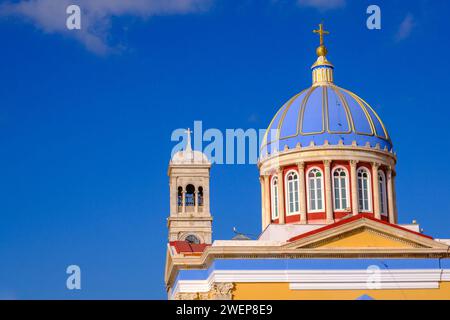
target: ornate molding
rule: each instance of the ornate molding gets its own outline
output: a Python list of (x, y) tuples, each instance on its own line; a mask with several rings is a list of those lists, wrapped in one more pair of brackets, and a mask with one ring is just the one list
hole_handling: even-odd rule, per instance
[(305, 162), (298, 162), (296, 163), (298, 168), (300, 171), (304, 171), (305, 166)]
[(356, 168), (357, 164), (358, 166), (359, 160), (350, 160), (350, 164), (351, 166), (355, 166)]
[(359, 234), (363, 232), (368, 232), (390, 240), (399, 242), (410, 246), (414, 248), (427, 248), (417, 243), (409, 240), (401, 239), (403, 238), (393, 236), (389, 234), (372, 229), (366, 226), (362, 226), (362, 227), (351, 230), (313, 243), (302, 247), (305, 248), (318, 248), (325, 245), (332, 243), (339, 240), (347, 238), (353, 235)]
[(376, 162), (372, 162), (372, 166), (373, 168), (378, 170), (378, 168), (382, 165), (380, 163)]

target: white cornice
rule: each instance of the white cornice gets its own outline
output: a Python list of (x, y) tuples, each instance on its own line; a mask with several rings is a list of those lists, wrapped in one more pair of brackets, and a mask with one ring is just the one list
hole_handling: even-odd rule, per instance
[[(369, 289), (369, 285), (374, 283), (374, 273), (366, 270), (214, 270), (206, 280), (181, 280), (176, 283), (172, 292), (172, 296), (179, 292), (185, 293), (200, 292), (206, 292), (210, 291), (213, 283), (288, 283), (291, 290), (324, 290)], [(396, 269), (394, 270), (378, 270), (376, 274), (376, 286), (370, 289), (422, 289), (439, 288), (439, 281), (450, 281), (450, 270), (444, 269), (422, 269), (408, 270)]]

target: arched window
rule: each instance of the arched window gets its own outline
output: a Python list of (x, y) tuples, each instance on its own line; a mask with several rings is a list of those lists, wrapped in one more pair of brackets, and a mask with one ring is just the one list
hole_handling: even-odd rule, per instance
[(286, 176), (286, 185), (287, 195), (286, 199), (287, 215), (291, 215), (299, 213), (299, 194), (298, 196), (299, 188), (298, 181), (299, 181), (297, 172), (293, 171), (290, 171)]
[(309, 212), (316, 212), (324, 210), (323, 198), (323, 175), (321, 170), (315, 168), (308, 171), (308, 203), (309, 204), (308, 209)]
[(371, 190), (370, 185), (370, 175), (369, 171), (365, 168), (361, 168), (357, 170), (358, 186), (359, 206), (359, 210), (362, 212), (370, 212), (371, 210), (371, 203), (370, 194)]
[(381, 214), (387, 216), (388, 212), (387, 211), (387, 204), (386, 185), (386, 180), (384, 172), (380, 170), (378, 173), (379, 196), (379, 200), (380, 210)]
[(198, 187), (198, 196), (197, 194), (198, 202), (197, 201), (198, 205), (199, 206), (203, 206), (203, 198), (204, 200), (203, 191), (203, 187), (199, 186), (201, 187)]
[(334, 209), (337, 211), (346, 211), (349, 207), (348, 184), (348, 176), (347, 171), (343, 168), (339, 167), (333, 171), (333, 180), (334, 202)]
[(199, 238), (194, 235), (188, 235), (185, 239), (186, 242), (193, 244), (199, 244), (200, 242)]
[(195, 187), (191, 184), (190, 184), (186, 186), (185, 202), (185, 206), (194, 206), (195, 204), (195, 195), (194, 197), (195, 191)]
[(183, 202), (183, 190), (181, 186), (179, 188), (178, 186), (177, 200), (177, 204), (180, 208), (182, 206)]
[(279, 218), (278, 205), (279, 205), (278, 200), (279, 202), (278, 195), (278, 190), (279, 186), (278, 183), (278, 179), (279, 178), (275, 177), (272, 179), (271, 188), (271, 209), (272, 219), (274, 220)]

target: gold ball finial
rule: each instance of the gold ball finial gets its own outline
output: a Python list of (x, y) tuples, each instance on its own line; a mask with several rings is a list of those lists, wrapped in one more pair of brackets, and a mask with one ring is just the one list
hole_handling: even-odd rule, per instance
[(316, 50), (316, 53), (318, 57), (325, 56), (326, 56), (328, 52), (327, 48), (323, 45), (319, 46)]

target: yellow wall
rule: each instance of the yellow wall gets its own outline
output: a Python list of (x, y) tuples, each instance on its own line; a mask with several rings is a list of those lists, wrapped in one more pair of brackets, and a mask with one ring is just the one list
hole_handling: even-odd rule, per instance
[(235, 283), (235, 288), (233, 294), (233, 300), (262, 300), (266, 299), (279, 300), (354, 300), (365, 294), (370, 296), (375, 299), (384, 300), (450, 300), (450, 282), (442, 282), (439, 289), (401, 289), (395, 290), (289, 290), (289, 283)]
[(412, 246), (404, 242), (394, 240), (384, 236), (368, 231), (363, 231), (343, 238), (334, 240), (334, 242), (331, 238), (329, 242), (319, 247), (322, 248), (370, 248), (374, 247), (381, 248), (381, 247), (388, 248), (411, 248)]

